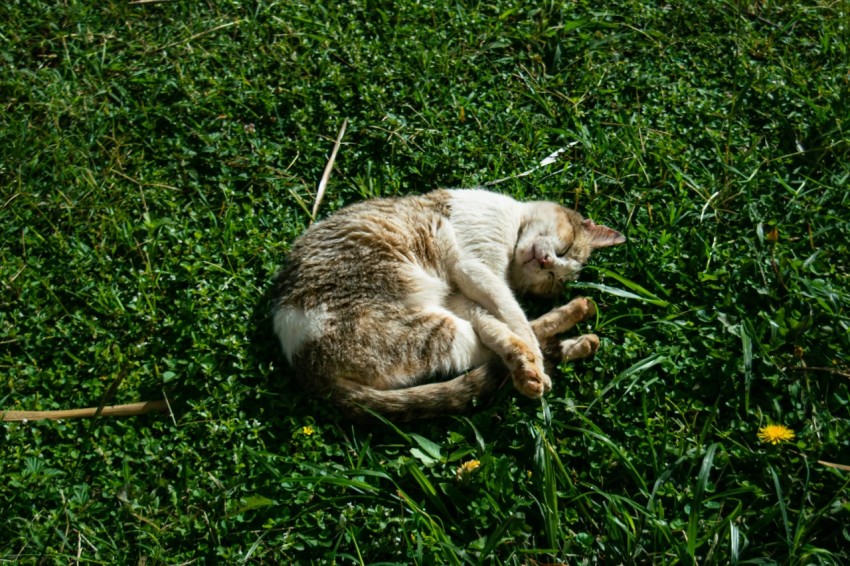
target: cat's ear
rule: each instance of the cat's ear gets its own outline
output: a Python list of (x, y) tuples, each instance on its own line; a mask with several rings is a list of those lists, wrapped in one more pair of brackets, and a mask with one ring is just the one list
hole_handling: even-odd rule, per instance
[(593, 249), (618, 245), (623, 243), (627, 240), (621, 233), (606, 226), (595, 224), (591, 219), (583, 219), (582, 226), (590, 238), (590, 243)]

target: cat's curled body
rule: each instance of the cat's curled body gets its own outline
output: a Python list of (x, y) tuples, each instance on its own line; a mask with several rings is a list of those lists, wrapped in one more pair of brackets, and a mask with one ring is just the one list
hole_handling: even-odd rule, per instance
[(369, 200), (343, 209), (309, 228), (294, 244), (275, 280), (274, 328), (286, 356), (303, 386), (311, 393), (331, 399), (348, 417), (363, 418), (371, 411), (399, 421), (469, 410), (476, 400), (496, 390), (509, 375), (518, 391), (529, 397), (539, 397), (552, 386), (544, 367), (544, 350), (550, 360), (575, 359), (594, 354), (599, 342), (593, 334), (559, 342), (555, 337), (593, 313), (593, 304), (579, 298), (530, 323), (515, 298), (515, 293), (550, 295), (560, 291), (565, 281), (574, 280), (593, 249), (623, 243), (622, 234), (584, 219), (576, 212), (548, 202), (521, 203), (502, 195), (474, 188), (470, 190), (440, 190), (419, 196)]

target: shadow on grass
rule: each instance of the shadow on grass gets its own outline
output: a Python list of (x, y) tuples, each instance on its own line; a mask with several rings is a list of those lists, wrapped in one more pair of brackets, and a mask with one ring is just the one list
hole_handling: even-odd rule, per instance
[(250, 364), (257, 368), (256, 379), (249, 384), (257, 389), (258, 395), (244, 397), (243, 402), (246, 414), (261, 414), (276, 428), (292, 428), (301, 423), (307, 423), (315, 421), (328, 422), (344, 422), (329, 402), (324, 402), (311, 396), (303, 390), (299, 383), (294, 370), (289, 364), (282, 352), (280, 344), (274, 333), (271, 311), (274, 300), (274, 277), (267, 277), (263, 285), (264, 292), (254, 307), (250, 323), (247, 351)]

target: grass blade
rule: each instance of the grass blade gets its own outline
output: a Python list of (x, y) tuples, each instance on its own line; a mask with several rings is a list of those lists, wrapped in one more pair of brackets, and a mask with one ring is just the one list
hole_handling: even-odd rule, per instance
[(588, 282), (577, 282), (572, 284), (572, 288), (588, 288), (593, 289), (616, 296), (652, 304), (662, 307), (667, 307), (671, 303), (658, 298), (653, 295), (647, 296), (643, 296), (614, 287), (603, 284)]
[(450, 542), (450, 540), (442, 526), (429, 514), (412, 500), (413, 499), (401, 489), (397, 489), (397, 495), (419, 519), (423, 521), (434, 538), (437, 542), (437, 546), (449, 550), (448, 554), (443, 556), (448, 559), (445, 561), (455, 565), (459, 565), (463, 562), (457, 556), (465, 557), (465, 553)]
[(786, 542), (789, 549), (792, 547), (792, 543), (791, 530), (784, 498), (779, 478), (775, 470), (772, 465), (768, 465), (768, 467), (772, 477), (775, 491), (777, 496), (777, 502), (782, 519), (785, 532)]
[(502, 540), (503, 535), (514, 525), (524, 520), (524, 516), (522, 513), (514, 512), (510, 512), (505, 520), (503, 520), (493, 532), (487, 537), (484, 548), (479, 556), (479, 561), (484, 561)]
[(435, 508), (439, 510), (443, 517), (451, 518), (452, 516), (449, 512), (434, 486), (430, 481), (414, 462), (410, 462), (407, 467), (408, 471), (425, 494), (428, 499)]
[(746, 540), (744, 540), (742, 547), (741, 536), (742, 536), (738, 527), (731, 521), (729, 522), (730, 536), (730, 561), (732, 566), (736, 566), (739, 562), (741, 552), (746, 545)]
[(542, 486), (543, 492), (541, 511), (543, 516), (545, 533), (548, 547), (552, 549), (559, 549), (558, 542), (560, 538), (560, 518), (558, 512), (557, 486), (550, 453), (551, 448), (544, 431), (537, 427), (531, 426), (530, 431), (535, 441), (535, 454), (534, 459), (543, 480)]
[(637, 362), (622, 372), (604, 388), (588, 406), (584, 413), (587, 415), (596, 403), (606, 398), (607, 393), (625, 379), (631, 376), (636, 380), (641, 373), (667, 360), (666, 356), (659, 354), (652, 354)]
[(706, 486), (709, 480), (709, 476), (713, 463), (715, 453), (719, 445), (715, 442), (707, 450), (702, 462), (695, 487), (694, 495), (691, 507), (689, 519), (687, 548), (689, 556), (693, 559), (696, 553), (698, 539), (697, 534)]

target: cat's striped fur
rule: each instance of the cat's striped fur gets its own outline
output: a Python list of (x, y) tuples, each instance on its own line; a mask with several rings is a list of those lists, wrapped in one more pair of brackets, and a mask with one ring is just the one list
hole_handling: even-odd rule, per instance
[(439, 190), (425, 195), (372, 200), (352, 205), (313, 225), (295, 242), (276, 280), (273, 322), (285, 354), (303, 386), (312, 393), (330, 399), (347, 415), (357, 419), (372, 411), (398, 421), (466, 411), (511, 376), (514, 385), (524, 396), (539, 397), (552, 386), (544, 368), (544, 351), (553, 361), (582, 358), (595, 352), (599, 341), (593, 334), (559, 342), (555, 337), (594, 313), (592, 303), (580, 298), (529, 323), (514, 293), (553, 294), (561, 291), (564, 281), (574, 280), (593, 249), (624, 242), (622, 234), (582, 218), (577, 212), (546, 202), (521, 203), (505, 196), (482, 190)]

